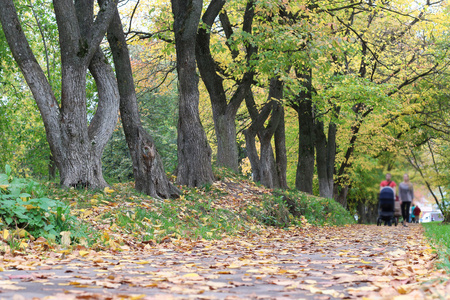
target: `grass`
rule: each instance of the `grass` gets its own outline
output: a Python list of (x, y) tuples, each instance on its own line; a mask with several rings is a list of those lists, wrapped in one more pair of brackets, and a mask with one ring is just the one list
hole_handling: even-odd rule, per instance
[(445, 224), (441, 222), (430, 222), (428, 223), (422, 223), (422, 225), (425, 229), (425, 235), (429, 240), (433, 247), (439, 254), (440, 262), (438, 263), (438, 267), (446, 269), (448, 271), (450, 271), (450, 224)]
[(311, 196), (294, 190), (284, 191), (267, 189), (227, 170), (217, 169), (215, 175), (218, 182), (198, 188), (183, 188), (181, 198), (168, 200), (155, 199), (135, 191), (133, 183), (117, 183), (106, 189), (94, 191), (83, 189), (61, 189), (54, 183), (49, 183), (42, 187), (42, 192), (50, 198), (62, 201), (70, 207), (70, 213), (67, 217), (72, 225), (70, 229), (73, 243), (85, 245), (97, 249), (162, 242), (172, 239), (220, 239), (227, 236), (236, 235), (242, 232), (257, 231), (266, 226), (273, 226), (284, 228), (295, 226), (324, 225), (343, 225), (355, 222), (352, 216), (339, 204), (332, 200)]

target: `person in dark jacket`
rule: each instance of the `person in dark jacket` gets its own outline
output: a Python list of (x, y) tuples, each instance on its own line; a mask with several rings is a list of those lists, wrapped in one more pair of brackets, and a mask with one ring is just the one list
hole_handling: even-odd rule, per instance
[(419, 206), (417, 205), (416, 205), (413, 211), (413, 214), (415, 218), (415, 222), (418, 223), (419, 223), (419, 221), (421, 210)]
[(404, 180), (399, 185), (399, 195), (402, 202), (401, 206), (402, 210), (403, 222), (403, 226), (407, 227), (406, 223), (409, 219), (410, 209), (411, 204), (414, 198), (414, 193), (413, 186), (410, 181), (409, 178), (408, 174), (404, 174), (403, 178)]

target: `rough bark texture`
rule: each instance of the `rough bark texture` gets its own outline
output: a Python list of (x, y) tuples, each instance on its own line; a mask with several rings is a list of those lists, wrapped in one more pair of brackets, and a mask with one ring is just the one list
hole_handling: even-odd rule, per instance
[[(286, 155), (283, 137), (284, 128), (280, 129), (279, 126), (284, 126), (284, 109), (279, 101), (282, 97), (282, 93), (283, 83), (277, 78), (272, 78), (270, 84), (268, 100), (260, 112), (257, 111), (255, 102), (250, 94), (246, 99), (246, 104), (252, 119), (252, 124), (244, 133), (246, 141), (248, 155), (252, 168), (253, 176), (253, 180), (262, 184), (269, 188), (283, 188), (286, 180), (285, 165), (285, 160)], [(277, 153), (276, 158), (281, 160), (276, 162), (272, 146), (271, 139), (278, 130), (278, 137), (280, 144), (276, 149), (280, 151), (284, 151), (284, 153)], [(260, 145), (260, 158), (258, 155), (255, 143), (257, 135), (259, 137)], [(270, 118), (267, 126), (264, 125), (270, 115)]]
[(337, 131), (336, 124), (330, 122), (328, 130), (328, 140), (325, 131), (323, 121), (315, 120), (315, 137), (316, 157), (316, 161), (319, 184), (319, 193), (321, 197), (328, 198), (333, 198), (334, 182), (334, 168), (336, 152), (336, 133)]
[[(246, 73), (240, 81), (236, 90), (229, 101), (228, 101), (223, 84), (223, 79), (217, 72), (218, 67), (210, 51), (210, 28), (219, 14), (225, 4), (225, 0), (212, 0), (202, 18), (203, 23), (209, 28), (199, 28), (196, 40), (196, 57), (199, 70), (203, 81), (209, 94), (212, 106), (214, 124), (217, 141), (217, 165), (227, 167), (238, 173), (238, 163), (239, 155), (236, 140), (235, 116), (245, 96), (249, 91), (253, 76), (253, 72)], [(244, 30), (251, 32), (251, 24), (254, 16), (253, 1), (249, 1), (244, 16)], [(232, 34), (231, 24), (222, 21), (227, 37)], [(253, 48), (247, 51), (251, 52)]]
[(130, 59), (129, 53), (119, 14), (117, 11), (107, 31), (108, 41), (112, 51), (120, 96), (120, 114), (127, 143), (133, 163), (133, 172), (135, 180), (135, 189), (153, 197), (170, 198), (175, 198), (179, 196), (180, 192), (167, 178), (160, 155), (156, 149), (155, 144), (150, 134), (148, 134), (142, 126), (139, 113)]
[(200, 186), (206, 183), (210, 183), (214, 180), (211, 163), (211, 150), (208, 144), (207, 138), (200, 120), (198, 107), (199, 103), (198, 78), (196, 72), (195, 49), (195, 45), (197, 30), (201, 14), (202, 4), (202, 0), (172, 0), (172, 10), (174, 17), (174, 26), (177, 60), (177, 68), (179, 84), (179, 109), (178, 132), (178, 154), (177, 183), (189, 186)]
[[(3, 0), (0, 12), (0, 20), (7, 40), (14, 57), (18, 64), (33, 94), (42, 115), (50, 148), (60, 173), (61, 185), (66, 186), (79, 186), (97, 188), (102, 188), (108, 185), (102, 177), (101, 158), (104, 147), (112, 132), (112, 128), (117, 120), (118, 106), (119, 100), (117, 91), (110, 79), (110, 71), (100, 60), (101, 54), (98, 47), (105, 33), (117, 4), (116, 1), (107, 1), (94, 20), (93, 15), (92, 0), (79, 1), (75, 4), (70, 0), (61, 0), (53, 2), (59, 33), (59, 42), (61, 50), (61, 71), (62, 75), (61, 86), (61, 107), (59, 107), (52, 90), (43, 71), (37, 62), (30, 48), (22, 29), (12, 0)], [(99, 103), (97, 111), (90, 125), (87, 125), (86, 100), (86, 73), (91, 61), (94, 65), (92, 71), (99, 88)]]
[(311, 68), (303, 73), (296, 71), (298, 78), (302, 79), (304, 89), (299, 94), (292, 105), (293, 108), (297, 111), (299, 123), (299, 141), (298, 160), (295, 185), (298, 190), (311, 194), (313, 193), (313, 186), (314, 164), (315, 159), (314, 152), (314, 119), (312, 103), (312, 81)]
[(278, 178), (279, 180), (279, 187), (283, 189), (288, 189), (287, 178), (287, 153), (286, 146), (285, 123), (285, 118), (284, 109), (285, 108), (281, 107), (279, 124), (275, 132), (274, 138), (276, 158), (275, 157)]

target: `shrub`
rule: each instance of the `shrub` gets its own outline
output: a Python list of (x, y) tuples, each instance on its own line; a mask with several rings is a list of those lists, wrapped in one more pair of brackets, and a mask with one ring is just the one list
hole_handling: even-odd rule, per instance
[(247, 210), (248, 214), (254, 217), (263, 223), (270, 226), (287, 227), (293, 224), (303, 226), (306, 222), (312, 225), (342, 225), (354, 223), (355, 221), (351, 214), (338, 203), (332, 199), (321, 198), (305, 194), (296, 190), (275, 190), (271, 196), (265, 196), (259, 206), (252, 206)]
[(70, 210), (68, 206), (62, 202), (45, 197), (45, 191), (39, 184), (29, 179), (15, 178), (11, 175), (11, 168), (7, 165), (5, 168), (5, 173), (0, 173), (0, 216), (3, 226), (11, 228), (22, 228), (35, 237), (41, 236), (55, 240), (59, 240), (59, 233), (70, 229), (76, 220), (76, 218), (70, 215)]

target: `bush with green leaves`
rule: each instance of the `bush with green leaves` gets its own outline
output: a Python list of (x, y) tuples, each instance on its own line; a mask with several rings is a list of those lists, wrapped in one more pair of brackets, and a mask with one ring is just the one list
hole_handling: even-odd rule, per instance
[(75, 217), (70, 215), (70, 211), (69, 206), (60, 201), (50, 199), (45, 196), (45, 189), (37, 183), (29, 179), (12, 177), (10, 168), (7, 164), (5, 168), (5, 173), (0, 173), (0, 227), (14, 228), (22, 228), (35, 237), (42, 236), (54, 240), (59, 240), (59, 232), (70, 230), (76, 221)]
[(287, 227), (291, 225), (302, 225), (302, 215), (312, 225), (342, 225), (355, 223), (355, 219), (351, 215), (351, 214), (338, 203), (332, 199), (322, 198), (313, 196), (294, 190), (275, 190), (272, 195), (265, 196), (260, 206), (253, 206), (247, 210), (248, 214), (254, 216), (262, 223), (270, 226), (283, 227)]

